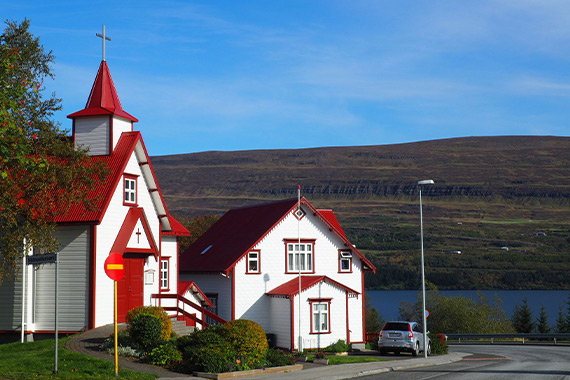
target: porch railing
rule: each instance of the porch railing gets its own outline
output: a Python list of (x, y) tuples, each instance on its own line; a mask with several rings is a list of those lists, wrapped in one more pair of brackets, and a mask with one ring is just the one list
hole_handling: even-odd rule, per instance
[(150, 298), (157, 300), (175, 300), (175, 306), (162, 306), (165, 311), (172, 311), (176, 312), (176, 316), (182, 316), (190, 319), (201, 324), (204, 328), (211, 324), (195, 316), (195, 314), (191, 313), (192, 310), (201, 312), (203, 316), (207, 317), (216, 324), (224, 324), (228, 322), (212, 312), (180, 295), (174, 294), (152, 294)]

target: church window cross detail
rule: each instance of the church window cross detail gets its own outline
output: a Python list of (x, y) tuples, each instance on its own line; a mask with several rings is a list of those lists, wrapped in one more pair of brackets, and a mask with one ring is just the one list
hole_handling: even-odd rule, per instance
[(141, 243), (140, 242), (140, 235), (143, 233), (141, 233), (139, 228), (138, 228), (136, 233), (137, 237), (137, 244)]

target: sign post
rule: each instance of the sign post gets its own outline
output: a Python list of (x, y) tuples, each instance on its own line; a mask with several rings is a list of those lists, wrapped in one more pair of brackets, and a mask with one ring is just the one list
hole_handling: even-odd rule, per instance
[(114, 281), (114, 341), (115, 363), (115, 376), (118, 376), (118, 344), (117, 301), (117, 281), (121, 280), (124, 274), (124, 261), (122, 255), (118, 253), (111, 253), (105, 261), (104, 266), (104, 270), (108, 277)]

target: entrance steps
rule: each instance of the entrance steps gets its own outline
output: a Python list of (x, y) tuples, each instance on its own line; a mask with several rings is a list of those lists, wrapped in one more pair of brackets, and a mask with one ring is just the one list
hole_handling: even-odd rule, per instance
[(179, 336), (189, 335), (195, 330), (195, 326), (187, 326), (185, 321), (182, 320), (180, 321), (175, 318), (171, 318), (172, 324), (172, 331), (176, 333)]

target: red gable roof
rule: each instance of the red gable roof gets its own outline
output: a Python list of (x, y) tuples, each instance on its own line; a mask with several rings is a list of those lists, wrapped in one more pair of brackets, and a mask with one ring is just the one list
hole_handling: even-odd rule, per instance
[[(112, 196), (120, 181), (125, 170), (127, 164), (136, 147), (140, 143), (145, 155), (148, 157), (140, 132), (137, 131), (133, 132), (123, 132), (120, 137), (115, 148), (110, 155), (90, 156), (90, 160), (104, 162), (108, 167), (110, 172), (105, 182), (101, 183), (98, 187), (89, 190), (90, 199), (97, 199), (92, 209), (88, 209), (82, 204), (74, 204), (65, 215), (61, 215), (55, 218), (55, 222), (60, 224), (71, 223), (99, 223), (105, 214)], [(190, 234), (188, 230), (171, 216), (164, 205), (171, 230), (162, 232), (172, 235), (185, 236)], [(160, 198), (164, 204), (162, 194), (155, 177), (154, 179)], [(154, 172), (151, 167), (151, 172), (154, 177)], [(150, 165), (150, 160), (147, 161), (148, 165)]]
[[(283, 219), (297, 207), (298, 199), (289, 199), (280, 201), (230, 210), (224, 215), (180, 256), (179, 265), (181, 272), (223, 272), (228, 273), (235, 264)], [(351, 248), (362, 260), (369, 269), (375, 271), (374, 265), (359, 252), (348, 240), (331, 210), (326, 217), (313, 207), (305, 198), (301, 198), (302, 205), (307, 207), (327, 225), (329, 229), (339, 236), (347, 246)], [(334, 218), (335, 224), (331, 222)]]
[(102, 61), (85, 108), (85, 109), (68, 115), (68, 118), (75, 118), (81, 116), (116, 115), (125, 118), (134, 122), (139, 122), (136, 118), (123, 110), (107, 65), (106, 61)]
[(208, 298), (200, 289), (194, 281), (178, 281), (178, 295), (183, 296), (189, 289), (201, 300), (203, 304), (205, 304), (211, 308), (213, 304)]
[(348, 238), (347, 237), (342, 228), (335, 215), (332, 210), (323, 210), (319, 209), (318, 212), (336, 229), (338, 233), (340, 233), (344, 238)]
[[(358, 295), (358, 292), (339, 283), (326, 276), (301, 276), (301, 291), (304, 291), (313, 286), (317, 285), (318, 283), (325, 282), (329, 283), (342, 289), (351, 294)], [(285, 283), (266, 293), (266, 294), (271, 295), (282, 295), (291, 296), (295, 295), (299, 293), (299, 278), (295, 278)]]
[(187, 250), (179, 259), (179, 266), (181, 271), (200, 271), (227, 272), (241, 257), (245, 253), (263, 237), (280, 220), (297, 204), (297, 199), (292, 199), (270, 203), (240, 208), (230, 210), (199, 238)]

